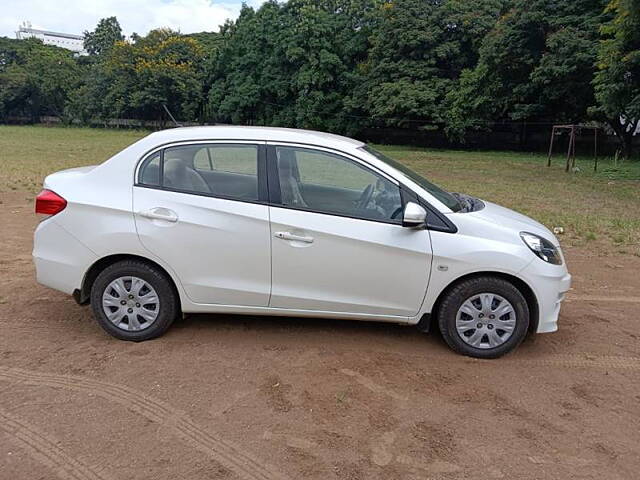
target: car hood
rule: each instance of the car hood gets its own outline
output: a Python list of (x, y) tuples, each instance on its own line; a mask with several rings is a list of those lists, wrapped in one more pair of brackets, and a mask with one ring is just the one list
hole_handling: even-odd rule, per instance
[(553, 233), (547, 227), (525, 215), (519, 213), (510, 209), (482, 200), (486, 207), (477, 211), (463, 214), (473, 216), (478, 220), (514, 231), (515, 230), (519, 232), (524, 231), (539, 235), (551, 241), (554, 245), (559, 246), (559, 242)]

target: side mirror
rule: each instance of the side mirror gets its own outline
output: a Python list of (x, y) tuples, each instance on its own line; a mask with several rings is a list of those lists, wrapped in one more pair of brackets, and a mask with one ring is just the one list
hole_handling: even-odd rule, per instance
[(427, 212), (423, 207), (416, 203), (412, 202), (408, 202), (404, 208), (402, 225), (405, 227), (414, 228), (426, 228), (426, 224)]

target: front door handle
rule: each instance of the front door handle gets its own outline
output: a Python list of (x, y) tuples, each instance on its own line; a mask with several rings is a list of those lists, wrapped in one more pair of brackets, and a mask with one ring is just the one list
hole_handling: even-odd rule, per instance
[(172, 210), (160, 207), (156, 207), (150, 209), (139, 212), (139, 215), (145, 218), (152, 219), (161, 220), (170, 222), (175, 223), (178, 219), (178, 215), (174, 212)]
[(314, 240), (313, 237), (298, 235), (293, 234), (289, 232), (276, 232), (274, 235), (275, 237), (280, 239), (293, 241), (297, 241), (305, 243), (313, 243)]

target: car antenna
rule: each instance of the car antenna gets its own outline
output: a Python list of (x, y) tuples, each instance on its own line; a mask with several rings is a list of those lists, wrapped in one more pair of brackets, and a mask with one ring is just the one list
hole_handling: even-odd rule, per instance
[(162, 104), (162, 105), (164, 109), (167, 113), (171, 119), (177, 127), (182, 127), (183, 125), (177, 122), (165, 104)]

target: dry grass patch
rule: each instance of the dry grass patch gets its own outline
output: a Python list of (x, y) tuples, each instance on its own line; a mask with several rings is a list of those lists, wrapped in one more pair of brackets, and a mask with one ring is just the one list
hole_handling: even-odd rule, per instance
[[(403, 162), (432, 181), (451, 191), (464, 192), (511, 208), (533, 217), (549, 227), (562, 226), (565, 231), (563, 242), (574, 245), (601, 245), (619, 252), (640, 255), (640, 162), (629, 162), (614, 166), (609, 160), (600, 161), (600, 173), (593, 174), (591, 159), (578, 159), (578, 165), (582, 170), (575, 174), (564, 174), (561, 157), (556, 157), (552, 168), (545, 168), (545, 155), (505, 152), (475, 152), (425, 149), (394, 146), (376, 146), (383, 152)], [(35, 193), (40, 190), (45, 175), (61, 169), (100, 163), (148, 133), (143, 131), (27, 126), (0, 126), (0, 192), (17, 191)]]
[(640, 161), (628, 162), (614, 166), (610, 159), (600, 160), (598, 173), (594, 173), (592, 159), (578, 159), (579, 172), (570, 175), (564, 172), (561, 157), (555, 157), (551, 168), (546, 168), (546, 155), (511, 152), (474, 152), (443, 150), (433, 150), (391, 146), (376, 146), (379, 150), (403, 162), (447, 190), (467, 193), (521, 212), (536, 219), (550, 228), (561, 225), (564, 229), (563, 243), (578, 245), (594, 242), (614, 246), (618, 252), (640, 254)]

